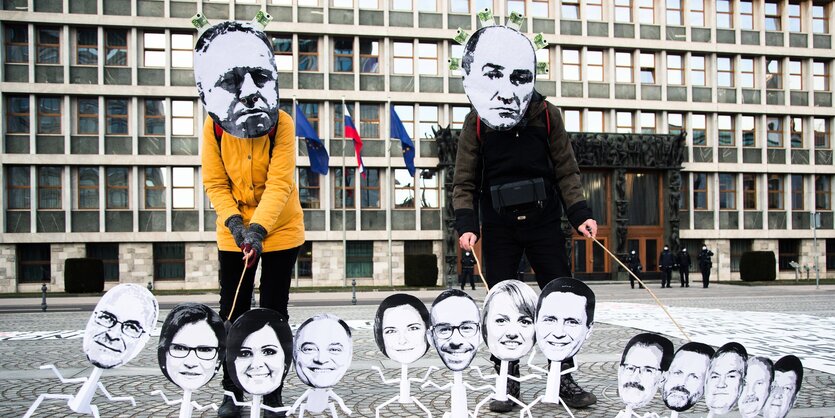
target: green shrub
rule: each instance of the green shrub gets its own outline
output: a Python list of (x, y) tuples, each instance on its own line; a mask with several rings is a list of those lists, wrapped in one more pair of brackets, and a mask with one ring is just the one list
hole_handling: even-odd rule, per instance
[(773, 251), (754, 251), (752, 252), (744, 252), (740, 260), (740, 277), (742, 281), (750, 282), (753, 281), (772, 281), (776, 280), (776, 259)]
[(407, 254), (405, 257), (405, 263), (404, 267), (405, 273), (405, 285), (416, 287), (432, 287), (437, 285), (438, 278), (437, 255), (433, 254)]
[(104, 278), (103, 263), (101, 259), (85, 258), (71, 258), (65, 260), (64, 269), (65, 293), (101, 293), (104, 288)]

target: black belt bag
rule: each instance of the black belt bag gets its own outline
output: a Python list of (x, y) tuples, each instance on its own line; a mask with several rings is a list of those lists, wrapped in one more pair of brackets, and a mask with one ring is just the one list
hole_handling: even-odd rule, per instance
[(544, 207), (548, 197), (545, 182), (543, 178), (537, 178), (526, 180), (496, 185), (490, 187), (493, 208), (499, 213), (511, 213)]

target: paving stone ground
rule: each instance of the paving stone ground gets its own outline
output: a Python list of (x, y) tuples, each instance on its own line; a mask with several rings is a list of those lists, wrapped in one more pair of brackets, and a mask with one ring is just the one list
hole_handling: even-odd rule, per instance
[[(0, 341), (0, 417), (21, 417), (40, 393), (73, 395), (82, 384), (63, 384), (49, 371), (37, 369), (43, 364), (54, 364), (66, 378), (87, 376), (91, 371), (81, 348), (81, 338), (12, 341)], [(655, 292), (669, 305), (723, 309), (731, 315), (733, 310), (796, 313), (835, 318), (835, 286), (777, 286), (745, 287), (719, 284), (707, 289), (659, 289)], [(98, 393), (92, 402), (99, 406), (102, 417), (178, 417), (178, 407), (165, 405), (160, 398), (149, 395), (152, 390), (163, 389), (170, 397), (179, 398), (176, 388), (158, 370), (155, 347), (158, 339), (153, 336), (139, 356), (126, 366), (103, 373), (101, 381), (114, 396), (133, 395), (136, 400), (136, 408), (125, 402), (108, 402)], [(581, 367), (574, 375), (579, 384), (598, 396), (598, 403), (590, 408), (574, 410), (575, 417), (614, 417), (622, 406), (616, 391), (617, 367), (621, 352), (628, 339), (641, 331), (629, 328), (599, 323), (577, 357)], [(397, 386), (382, 383), (372, 366), (382, 367), (388, 379), (399, 376), (399, 365), (385, 358), (377, 348), (370, 329), (361, 328), (354, 331), (354, 355), (351, 368), (335, 390), (352, 410), (354, 417), (373, 417), (375, 407), (397, 395)], [(78, 330), (85, 326), (96, 298), (51, 298), (48, 312), (26, 312), (25, 306), (38, 307), (41, 299), (0, 299), (0, 332)], [(292, 295), (291, 323), (297, 324), (315, 313), (329, 312), (348, 320), (370, 320), (376, 310), (375, 300), (381, 300), (392, 292), (371, 292), (357, 296), (365, 305), (350, 306), (350, 293), (325, 295), (314, 293), (300, 293)], [(801, 391), (791, 417), (835, 417), (835, 375), (806, 368)], [(620, 301), (652, 303), (646, 293), (620, 285), (595, 285), (594, 289), (599, 301)], [(411, 392), (439, 418), (449, 407), (449, 393), (413, 385)], [(431, 351), (411, 367), (411, 376), (423, 376), (428, 365), (442, 368), (431, 375), (431, 380), (441, 385), (451, 380), (451, 373), (444, 368), (435, 351)], [(77, 417), (66, 406), (65, 400), (46, 400), (37, 411), (34, 417)], [(201, 404), (220, 401), (220, 378), (216, 377), (204, 389), (194, 394), (193, 399)], [(415, 405), (400, 405), (395, 402), (382, 412), (382, 417), (414, 417), (423, 415)], [(306, 388), (291, 370), (285, 385), (284, 402), (295, 400)], [(160, 303), (164, 306), (183, 300), (199, 300), (216, 307), (217, 296), (208, 294), (200, 296), (161, 296)], [(528, 402), (544, 392), (544, 380), (522, 383), (522, 400)], [(536, 406), (533, 411), (534, 417), (567, 416), (565, 412), (550, 406)], [(490, 366), (487, 349), (482, 345), (474, 363), (487, 374)], [(703, 400), (691, 411), (679, 415), (683, 418), (707, 416)], [(475, 386), (493, 381), (480, 381), (476, 372), (465, 373), (465, 380)], [(646, 411), (666, 412), (658, 394)], [(488, 393), (470, 391), (470, 409)], [(502, 415), (487, 412), (485, 407), (480, 415), (487, 417), (517, 417), (519, 412)], [(438, 291), (415, 292), (425, 301), (431, 301)], [(194, 417), (216, 417), (216, 412), (209, 410), (194, 413)], [(482, 288), (470, 293), (479, 300), (485, 295)], [(673, 338), (676, 348), (685, 341)], [(164, 309), (159, 317), (164, 318), (168, 311)], [(529, 370), (522, 366), (523, 375)], [(727, 417), (739, 417), (733, 413)]]

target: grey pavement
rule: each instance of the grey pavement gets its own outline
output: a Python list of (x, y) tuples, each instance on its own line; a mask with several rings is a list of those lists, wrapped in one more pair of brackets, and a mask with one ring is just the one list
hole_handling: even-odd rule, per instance
[[(67, 331), (67, 337), (84, 328), (98, 297), (49, 297), (47, 312), (40, 312), (40, 298), (0, 298), (0, 417), (21, 416), (40, 393), (75, 394), (82, 384), (62, 384), (50, 371), (38, 369), (42, 364), (54, 364), (66, 378), (87, 376), (91, 370), (81, 348), (81, 338), (64, 338), (1, 340), (6, 332)], [(714, 308), (730, 311), (756, 311), (794, 313), (835, 318), (835, 286), (744, 286), (713, 284), (708, 290), (699, 287), (664, 289), (651, 288), (669, 306)], [(114, 396), (133, 395), (136, 399), (136, 408), (125, 402), (109, 402), (98, 393), (92, 402), (99, 406), (102, 417), (177, 417), (178, 407), (165, 405), (160, 398), (150, 396), (151, 390), (162, 389), (171, 398), (178, 398), (176, 387), (161, 375), (156, 360), (156, 337), (152, 337), (139, 356), (126, 366), (105, 372), (101, 381)], [(616, 389), (617, 367), (621, 352), (628, 339), (641, 331), (630, 328), (599, 323), (577, 357), (580, 367), (574, 375), (580, 385), (598, 396), (598, 403), (590, 408), (573, 410), (576, 417), (614, 417), (621, 408)], [(373, 417), (376, 406), (397, 395), (397, 385), (383, 384), (372, 366), (380, 366), (389, 379), (399, 376), (399, 365), (385, 358), (377, 349), (370, 327), (360, 326), (354, 330), (354, 355), (352, 365), (345, 377), (334, 389), (354, 412), (352, 416)], [(396, 291), (388, 290), (357, 292), (357, 305), (351, 305), (351, 292), (295, 292), (291, 294), (291, 324), (298, 324), (315, 313), (329, 312), (357, 324), (372, 320), (379, 301)], [(802, 389), (790, 417), (835, 417), (835, 375), (806, 368)], [(654, 304), (647, 293), (623, 283), (605, 284), (591, 283), (599, 301)], [(414, 384), (411, 392), (437, 416), (449, 409), (449, 392), (421, 388)], [(411, 367), (412, 376), (422, 376), (429, 365), (442, 368), (431, 375), (431, 380), (441, 385), (451, 380), (451, 373), (445, 370), (436, 353), (431, 351)], [(157, 296), (162, 309), (160, 320), (164, 318), (171, 306), (184, 301), (201, 302), (217, 308), (217, 294), (207, 292), (203, 294)], [(46, 400), (39, 408), (34, 417), (75, 417), (63, 400)], [(220, 378), (216, 377), (204, 388), (192, 398), (201, 404), (220, 401)], [(382, 417), (409, 417), (422, 416), (414, 405), (400, 405), (394, 402), (382, 412)], [(306, 388), (291, 370), (285, 383), (284, 400), (292, 403)], [(522, 384), (522, 399), (527, 403), (544, 392), (544, 382), (534, 380)], [(567, 416), (564, 411), (545, 406), (533, 408), (534, 417)], [(488, 373), (489, 354), (483, 344), (474, 363)], [(440, 291), (436, 289), (409, 291), (429, 304)], [(707, 416), (703, 400), (691, 411), (679, 415), (683, 418)], [(487, 393), (470, 391), (468, 404), (471, 410)], [(483, 384), (475, 372), (468, 372), (464, 379), (475, 386)], [(645, 411), (666, 411), (659, 397)], [(480, 302), (485, 294), (483, 286), (469, 293)], [(484, 417), (518, 416), (518, 412), (501, 415), (481, 411)], [(209, 410), (193, 416), (214, 417), (215, 413)], [(679, 346), (685, 341), (673, 338), (674, 345)], [(734, 412), (727, 417), (739, 417)]]

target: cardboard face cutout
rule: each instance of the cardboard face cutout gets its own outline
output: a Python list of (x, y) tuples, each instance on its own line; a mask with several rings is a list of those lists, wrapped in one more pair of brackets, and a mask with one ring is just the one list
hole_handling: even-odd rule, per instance
[(645, 406), (652, 400), (672, 360), (673, 354), (673, 345), (668, 339), (656, 334), (644, 333), (634, 337), (628, 342), (623, 354), (618, 371), (618, 392), (622, 402), (633, 409)]
[(298, 329), (294, 344), (295, 367), (298, 376), (303, 383), (314, 388), (329, 388), (337, 384), (345, 374), (351, 362), (353, 348), (350, 329), (344, 321), (334, 315), (326, 314), (320, 314), (306, 320)]
[(94, 366), (104, 369), (119, 367), (134, 358), (142, 349), (150, 337), (150, 332), (156, 324), (159, 313), (157, 299), (145, 288), (135, 284), (121, 284), (112, 288), (102, 296), (88, 322), (83, 339), (83, 348), (88, 359)]
[(206, 384), (218, 371), (225, 356), (226, 334), (222, 319), (215, 311), (203, 304), (183, 303), (175, 307), (167, 316), (162, 326), (158, 348), (158, 360), (161, 371), (173, 383), (185, 390), (194, 391)]
[(481, 338), (479, 334), (480, 326), (480, 317), (478, 308), (472, 298), (462, 291), (455, 289), (450, 289), (441, 293), (433, 303), (430, 313), (432, 327), (428, 335), (432, 344), (436, 349), (444, 364), (452, 371), (461, 371), (467, 368), (475, 356)]
[(462, 60), (463, 74), (463, 86), (468, 97), (483, 123), (497, 130), (508, 130), (517, 125), (523, 118), (533, 95), (536, 70), (536, 59), (534, 46), (528, 38), (516, 30), (502, 26), (489, 26), (478, 30), (470, 38), (465, 46)]
[(799, 359), (795, 356), (789, 355), (778, 360), (774, 365), (774, 377), (770, 393), (762, 412), (764, 418), (785, 418), (794, 405), (796, 401), (803, 377), (803, 366)]
[(692, 342), (684, 345), (676, 352), (671, 364), (662, 388), (662, 398), (666, 406), (673, 411), (682, 412), (692, 408), (701, 398), (703, 394), (706, 375), (714, 351), (711, 347), (701, 343)]
[(292, 336), (289, 325), (283, 315), (269, 309), (254, 309), (246, 312), (237, 319), (229, 330), (227, 338), (227, 347), (226, 366), (232, 379), (236, 386), (253, 395), (265, 395), (273, 392), (281, 385), (290, 365), (292, 346)]
[(412, 295), (404, 294), (396, 294), (388, 297), (382, 301), (375, 316), (374, 331), (375, 340), (380, 350), (388, 357), (402, 364), (410, 364), (422, 357), (428, 349), (428, 342), (425, 336), (429, 326), (429, 313), (424, 303)]
[(492, 287), (485, 300), (482, 314), (483, 334), (484, 340), (492, 354), (501, 360), (510, 361), (518, 360), (531, 351), (535, 341), (535, 329), (534, 324), (537, 295), (529, 285), (517, 280), (505, 280)]
[(194, 72), (196, 84), (202, 102), (210, 117), (228, 133), (241, 138), (256, 138), (267, 134), (275, 125), (278, 119), (278, 74), (270, 41), (265, 34), (250, 23), (227, 21), (210, 27), (200, 36), (195, 47), (194, 62)]
[(744, 382), (743, 389), (738, 402), (740, 414), (745, 418), (754, 418), (761, 412), (768, 398), (773, 378), (773, 363), (769, 359), (762, 357), (753, 357), (748, 359), (747, 369)]
[(574, 356), (580, 349), (592, 332), (595, 300), (594, 294), (588, 286), (578, 280), (571, 278), (559, 278), (551, 281), (541, 292), (537, 306), (535, 327), (538, 347), (549, 360), (559, 362)]
[(719, 348), (712, 358), (705, 385), (705, 401), (709, 410), (717, 415), (726, 414), (734, 408), (741, 393), (746, 371), (747, 353), (739, 343), (728, 343)]

